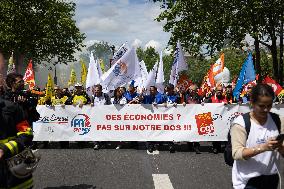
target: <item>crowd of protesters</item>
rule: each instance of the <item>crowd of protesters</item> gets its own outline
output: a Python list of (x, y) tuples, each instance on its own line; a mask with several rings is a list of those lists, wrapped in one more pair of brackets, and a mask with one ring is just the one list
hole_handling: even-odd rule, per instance
[[(103, 105), (118, 104), (122, 105), (127, 104), (154, 104), (152, 105), (162, 104), (166, 105), (171, 104), (175, 105), (180, 104), (186, 105), (187, 104), (222, 103), (226, 104), (237, 103), (248, 103), (250, 100), (250, 91), (253, 85), (253, 84), (246, 85), (246, 90), (242, 92), (242, 94), (239, 99), (235, 99), (233, 96), (234, 85), (228, 84), (226, 86), (221, 84), (217, 85), (214, 89), (205, 91), (204, 89), (199, 89), (197, 84), (192, 84), (188, 87), (175, 87), (171, 83), (164, 86), (164, 93), (159, 93), (156, 86), (150, 86), (148, 91), (144, 89), (140, 91), (135, 87), (133, 82), (126, 87), (119, 87), (108, 93), (103, 93), (103, 87), (99, 84), (92, 87), (88, 94), (81, 83), (74, 84), (74, 87), (64, 88), (57, 86), (54, 87), (54, 96), (47, 98), (45, 95), (45, 89), (41, 90), (36, 87), (31, 91), (27, 91), (22, 88), (19, 90), (13, 91), (13, 86), (17, 88), (17, 85), (20, 85), (24, 83), (15, 83), (16, 81), (11, 81), (10, 77), (20, 77), (20, 75), (13, 74), (6, 78), (6, 82), (0, 82), (0, 95), (10, 99), (18, 96), (22, 96), (25, 98), (19, 101), (27, 101), (33, 105), (27, 105), (27, 107), (31, 107), (30, 113), (35, 110), (36, 104), (41, 105), (53, 106), (58, 105), (64, 106), (65, 105), (77, 105), (81, 107), (85, 105), (96, 106)], [(190, 150), (195, 151), (198, 155), (200, 152), (200, 144), (197, 142), (187, 142), (188, 146)], [(159, 142), (146, 142), (147, 149), (152, 152), (158, 148), (161, 143)], [(221, 151), (221, 142), (212, 142), (212, 152), (217, 153)], [(95, 141), (93, 148), (97, 150), (104, 147), (106, 144), (105, 142)], [(175, 145), (172, 141), (167, 143), (170, 152), (175, 152)], [(30, 122), (36, 121), (39, 115), (31, 113)], [(68, 148), (70, 143), (61, 141), (59, 145), (63, 148)], [(116, 142), (116, 148), (118, 149), (122, 147), (124, 143), (122, 142)], [(78, 145), (84, 146), (85, 142), (78, 142)], [(44, 141), (45, 148), (49, 144)], [(280, 101), (277, 97), (274, 101)]]

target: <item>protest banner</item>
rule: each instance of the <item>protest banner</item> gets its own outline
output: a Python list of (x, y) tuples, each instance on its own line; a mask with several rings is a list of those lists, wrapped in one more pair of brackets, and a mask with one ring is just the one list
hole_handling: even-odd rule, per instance
[[(37, 109), (41, 116), (39, 120), (33, 124), (34, 136), (34, 141), (226, 141), (229, 128), (233, 120), (238, 116), (250, 110), (248, 105), (225, 105), (221, 103), (212, 103), (203, 105), (199, 104), (179, 105), (175, 107), (172, 105), (165, 106), (161, 105), (141, 105), (137, 104), (115, 105), (107, 105), (91, 107), (86, 105), (81, 108), (72, 106), (67, 106), (63, 107), (59, 106), (52, 107), (38, 106)], [(275, 105), (271, 111), (284, 116), (284, 105)]]

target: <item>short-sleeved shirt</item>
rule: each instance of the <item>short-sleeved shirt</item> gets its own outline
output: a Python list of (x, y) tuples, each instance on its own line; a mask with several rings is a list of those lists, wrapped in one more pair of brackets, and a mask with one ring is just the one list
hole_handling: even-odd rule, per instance
[[(257, 155), (246, 160), (235, 160), (232, 171), (232, 179), (234, 188), (241, 189), (245, 187), (247, 183), (250, 178), (255, 177), (262, 175), (271, 175), (277, 173), (277, 168), (280, 164), (280, 156), (279, 152), (271, 151), (267, 151)], [(271, 137), (276, 137), (279, 133), (278, 129), (269, 113), (266, 123), (262, 125), (257, 124), (254, 120), (251, 119), (251, 126), (248, 138), (247, 139), (245, 147), (250, 148), (254, 147), (267, 142)], [(235, 119), (233, 124), (237, 124), (245, 128), (245, 123), (243, 117), (244, 116), (240, 116)]]

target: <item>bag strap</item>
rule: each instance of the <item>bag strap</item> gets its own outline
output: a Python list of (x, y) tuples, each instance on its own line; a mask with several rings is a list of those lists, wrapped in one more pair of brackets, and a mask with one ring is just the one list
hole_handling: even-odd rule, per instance
[(273, 120), (276, 125), (279, 132), (280, 134), (281, 132), (281, 121), (279, 115), (275, 113), (271, 112), (269, 112)]
[[(247, 133), (247, 139), (250, 131), (251, 125), (250, 117), (250, 113), (249, 112), (244, 114), (243, 115), (244, 120), (245, 124), (245, 128)], [(279, 132), (280, 134), (281, 130), (281, 121), (279, 115), (275, 113), (271, 112), (268, 113), (271, 115), (271, 116), (273, 120), (276, 125)]]
[(251, 126), (250, 116), (250, 112), (249, 112), (247, 113), (246, 113), (242, 115), (245, 123), (245, 127), (247, 135), (247, 139), (248, 138)]

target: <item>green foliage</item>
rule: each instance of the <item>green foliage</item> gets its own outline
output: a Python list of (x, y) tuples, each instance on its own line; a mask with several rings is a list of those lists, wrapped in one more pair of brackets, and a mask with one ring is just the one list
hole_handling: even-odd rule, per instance
[(143, 60), (145, 63), (146, 67), (148, 71), (149, 72), (153, 67), (156, 62), (159, 61), (159, 55), (155, 50), (153, 47), (149, 47), (145, 50), (144, 50), (140, 47), (138, 47), (136, 52), (138, 57), (138, 60), (141, 61)]
[[(205, 58), (201, 56), (191, 57), (187, 57), (186, 61), (188, 62), (189, 68), (187, 72), (186, 73), (189, 77), (189, 79), (196, 83), (200, 85), (201, 84), (204, 77), (207, 73), (210, 67), (210, 65), (215, 63), (216, 61), (220, 56), (220, 54), (217, 54), (210, 59), (205, 59)], [(225, 67), (229, 68), (231, 80), (238, 77), (241, 70), (242, 66), (246, 59), (248, 54), (248, 52), (242, 50), (237, 48), (232, 47), (228, 47), (223, 49), (222, 52), (224, 52), (225, 56)], [(272, 61), (269, 57), (265, 51), (261, 51), (261, 65), (262, 69), (261, 72), (265, 75), (271, 75), (272, 71)]]
[(109, 64), (110, 60), (112, 57), (112, 53), (113, 53), (111, 49), (111, 45), (107, 42), (101, 41), (103, 42), (95, 42), (94, 44), (87, 48), (88, 53), (86, 54), (81, 54), (80, 57), (81, 58), (86, 62), (87, 62), (91, 61), (89, 59), (90, 56), (89, 53), (92, 52), (95, 58), (102, 59), (105, 64), (106, 68), (109, 68)]
[[(227, 8), (223, 2), (224, 1), (208, 0), (199, 1), (195, 0), (189, 0), (185, 1), (179, 0), (175, 1), (169, 0), (167, 1), (161, 0), (165, 9), (157, 18), (156, 20), (160, 22), (165, 20), (164, 30), (172, 33), (169, 43), (171, 45), (175, 45), (178, 39), (189, 54), (194, 55), (203, 54), (212, 55), (216, 50), (220, 50), (224, 45), (224, 42), (228, 35), (227, 31), (229, 22), (227, 16), (225, 13)], [(201, 48), (203, 44), (205, 48)]]
[[(261, 0), (247, 1), (212, 0), (152, 0), (155, 2), (161, 2), (161, 8), (164, 11), (155, 19), (159, 22), (165, 22), (164, 26), (164, 30), (172, 34), (168, 45), (173, 45), (179, 40), (187, 52), (192, 56), (200, 55), (213, 56), (220, 52), (222, 48), (229, 47), (241, 48), (241, 43), (246, 34), (250, 34), (254, 39), (258, 39), (260, 43), (268, 48), (272, 56), (273, 68), (273, 73), (276, 78), (278, 77), (278, 68), (283, 65), (277, 63), (277, 45), (276, 40), (280, 35), (280, 21), (283, 21), (284, 9), (284, 0), (271, 0), (265, 1)], [(260, 65), (268, 63), (266, 59), (264, 61), (260, 60), (263, 56), (264, 51), (261, 52), (260, 58), (256, 57), (257, 58), (256, 62), (260, 62)], [(266, 66), (260, 70), (268, 71)], [(256, 46), (256, 51), (259, 52), (257, 43)], [(259, 69), (257, 73), (262, 73)]]
[(49, 61), (56, 56), (58, 58), (58, 62), (66, 64), (69, 62), (74, 61), (74, 53), (81, 48), (83, 40), (85, 39), (85, 35), (80, 32), (75, 23), (74, 16), (76, 7), (75, 3), (59, 0), (27, 0), (23, 1), (17, 0), (1, 0), (0, 5), (0, 38), (1, 50), (6, 56), (6, 58), (10, 56), (12, 50), (16, 55), (20, 55), (28, 59), (32, 58), (36, 64), (41, 62), (39, 61)]
[[(136, 51), (139, 61), (144, 61), (147, 68), (148, 72), (153, 68), (155, 63), (158, 61), (159, 61), (159, 53), (155, 51), (156, 50), (152, 47), (150, 47), (145, 50), (144, 50), (140, 47), (138, 47)], [(169, 79), (171, 70), (171, 67), (174, 59), (172, 54), (163, 54), (163, 62), (164, 72), (165, 82), (167, 83)]]
[(167, 55), (163, 55), (163, 60), (164, 74), (165, 82), (167, 83), (169, 81), (170, 77), (171, 70), (172, 64), (174, 60), (174, 58), (172, 54), (165, 54)]
[(186, 73), (191, 81), (200, 85), (202, 82), (204, 77), (207, 73), (210, 67), (210, 61), (205, 59), (201, 56), (197, 56), (195, 57), (187, 57), (186, 60), (188, 64), (188, 70)]
[[(248, 52), (237, 48), (231, 47), (227, 47), (229, 48), (224, 48), (223, 51), (225, 55), (225, 67), (227, 67), (228, 68), (230, 72), (231, 80), (238, 77), (242, 67), (248, 55)], [(272, 71), (272, 60), (267, 55), (267, 51), (266, 53), (263, 49), (261, 52), (261, 66), (262, 70), (261, 71), (262, 75), (271, 75)], [(219, 55), (217, 55), (212, 58), (212, 62), (210, 63), (214, 63), (219, 57)]]

